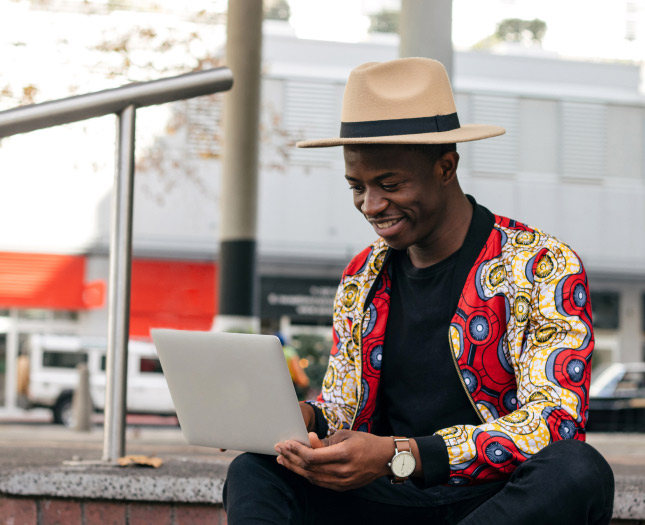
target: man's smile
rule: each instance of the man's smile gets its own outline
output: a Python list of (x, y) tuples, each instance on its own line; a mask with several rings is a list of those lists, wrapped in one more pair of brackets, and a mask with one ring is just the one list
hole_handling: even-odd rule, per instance
[(401, 228), (401, 224), (404, 220), (406, 218), (402, 216), (400, 217), (372, 218), (368, 218), (368, 220), (376, 232), (379, 236), (386, 237), (398, 234)]
[(401, 218), (397, 218), (395, 219), (385, 219), (370, 221), (374, 225), (380, 229), (384, 229), (388, 228), (392, 226), (401, 220), (403, 219)]

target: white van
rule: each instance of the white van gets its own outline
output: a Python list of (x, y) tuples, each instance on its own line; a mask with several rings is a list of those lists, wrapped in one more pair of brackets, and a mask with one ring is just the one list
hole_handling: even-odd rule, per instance
[[(78, 382), (79, 374), (76, 365), (85, 362), (89, 370), (90, 396), (95, 411), (103, 411), (105, 403), (106, 377), (106, 341), (97, 339), (87, 339), (75, 336), (45, 335), (31, 335), (28, 342), (29, 376), (27, 380), (27, 400), (30, 406), (51, 408), (55, 422), (68, 426), (72, 425), (72, 397)], [(128, 350), (127, 399), (127, 412), (169, 415), (174, 415), (174, 408), (155, 348), (152, 343), (138, 341), (130, 341)]]

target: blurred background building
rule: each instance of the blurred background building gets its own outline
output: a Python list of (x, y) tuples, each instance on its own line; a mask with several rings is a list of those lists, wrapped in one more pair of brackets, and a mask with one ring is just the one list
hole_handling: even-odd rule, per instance
[[(492, 211), (521, 220), (559, 237), (579, 252), (589, 273), (597, 344), (594, 366), (615, 361), (642, 361), (645, 355), (645, 100), (643, 89), (643, 50), (645, 46), (645, 1), (596, 2), (580, 25), (570, 18), (570, 37), (600, 18), (605, 32), (615, 32), (616, 50), (596, 49), (583, 36), (593, 60), (577, 47), (568, 56), (547, 46), (552, 24), (522, 16), (526, 1), (492, 0), (484, 16), (496, 16), (494, 30), (476, 39), (456, 22), (467, 1), (455, 0), (453, 82), (460, 121), (499, 124), (508, 130), (503, 137), (457, 146), (462, 158), (459, 174), (464, 189)], [(344, 82), (351, 69), (362, 62), (387, 60), (398, 57), (397, 1), (380, 1), (370, 13), (362, 2), (327, 20), (307, 13), (303, 2), (265, 1), (258, 240), (258, 311), (264, 331), (312, 338), (323, 352), (330, 335), (332, 301), (340, 274), (350, 257), (373, 240), (374, 232), (353, 207), (345, 181), (341, 148), (298, 150), (292, 146), (296, 140), (337, 135)], [(31, 333), (103, 337), (107, 324), (106, 292), (111, 188), (114, 175), (114, 117), (105, 117), (0, 140), (0, 325), (0, 406), (15, 407), (14, 382), (5, 382), (6, 363), (13, 362)], [(210, 330), (218, 311), (218, 206), (221, 170), (221, 111), (224, 94), (188, 100), (138, 111), (133, 269), (130, 331), (133, 338), (148, 339), (151, 326)], [(225, 32), (225, 2), (187, 2), (181, 9), (165, 2), (14, 0), (0, 6), (0, 110), (223, 64)], [(322, 40), (323, 28), (339, 30), (334, 40)], [(329, 16), (338, 12), (327, 2)]]

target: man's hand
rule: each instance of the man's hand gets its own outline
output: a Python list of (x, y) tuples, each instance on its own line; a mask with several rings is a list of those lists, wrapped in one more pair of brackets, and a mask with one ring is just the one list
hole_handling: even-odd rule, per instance
[(302, 414), (306, 427), (309, 432), (313, 431), (315, 427), (315, 413), (313, 407), (307, 403), (301, 401), (299, 404)]
[(277, 460), (279, 464), (308, 479), (311, 483), (334, 490), (341, 491), (357, 488), (365, 485), (384, 475), (388, 475), (390, 471), (387, 465), (394, 453), (394, 445), (391, 437), (384, 437), (366, 433), (346, 430), (342, 430), (321, 441), (313, 431), (309, 435), (312, 449), (292, 440), (276, 444), (275, 450), (279, 453)]

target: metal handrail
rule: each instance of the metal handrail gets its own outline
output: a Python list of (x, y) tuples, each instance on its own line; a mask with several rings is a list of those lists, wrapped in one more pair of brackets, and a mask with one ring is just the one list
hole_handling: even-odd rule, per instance
[(103, 462), (114, 463), (125, 454), (125, 426), (129, 324), (134, 179), (135, 125), (136, 108), (186, 99), (228, 90), (232, 87), (233, 79), (231, 71), (224, 67), (152, 81), (131, 84), (116, 88), (43, 103), (19, 107), (0, 112), (0, 138), (110, 114), (118, 114), (117, 158), (112, 203), (108, 305), (108, 339), (106, 369), (106, 390)]
[(0, 112), (0, 138), (54, 126), (111, 114), (117, 114), (130, 105), (138, 108), (206, 95), (230, 89), (233, 81), (231, 72), (228, 68), (222, 67), (208, 70), (189, 73), (173, 77), (140, 83), (134, 83), (119, 87), (42, 103), (23, 106)]

